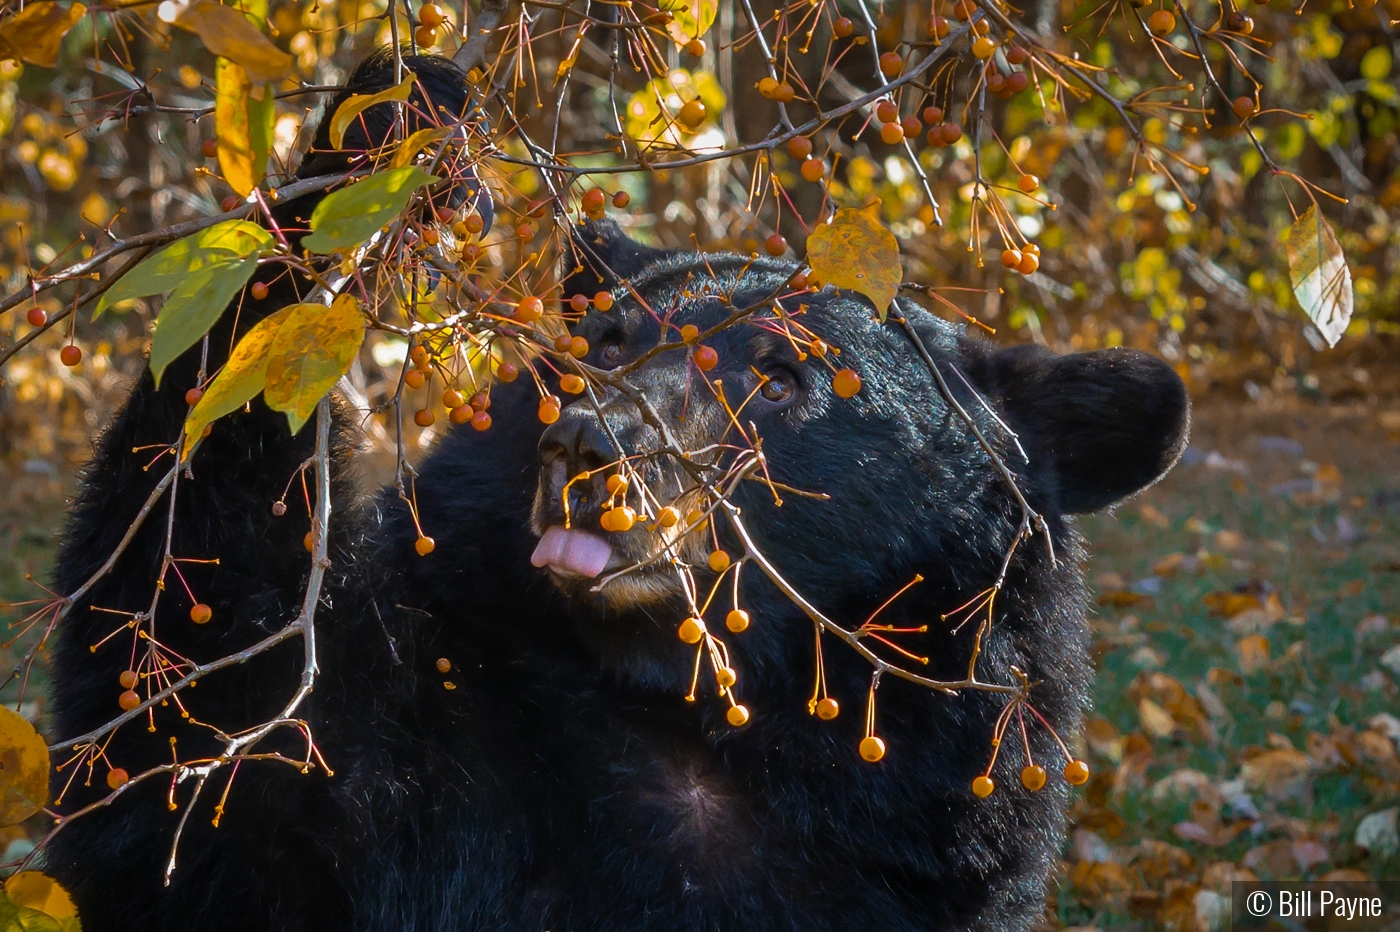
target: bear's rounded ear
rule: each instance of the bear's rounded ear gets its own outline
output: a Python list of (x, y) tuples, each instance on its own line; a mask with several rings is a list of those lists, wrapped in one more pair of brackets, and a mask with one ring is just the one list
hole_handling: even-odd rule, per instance
[(1030, 484), (1046, 501), (1044, 506), (1062, 513), (1085, 513), (1102, 509), (1156, 482), (1172, 467), (1187, 444), (1191, 408), (1184, 384), (1169, 364), (1145, 352), (1122, 348), (1058, 356), (1037, 347), (1018, 347), (997, 352), (993, 358), (996, 386), (1008, 421), (1019, 436), (1029, 458)]
[(562, 298), (566, 299), (575, 294), (593, 295), (600, 290), (612, 290), (621, 280), (634, 277), (651, 265), (672, 255), (674, 251), (647, 246), (628, 237), (614, 220), (607, 219), (599, 221), (586, 220), (573, 227), (570, 232), (569, 250), (564, 259)]

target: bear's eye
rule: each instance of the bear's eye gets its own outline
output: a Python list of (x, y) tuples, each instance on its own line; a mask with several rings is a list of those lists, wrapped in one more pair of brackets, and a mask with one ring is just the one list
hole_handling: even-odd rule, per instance
[(765, 373), (766, 377), (759, 390), (762, 397), (767, 401), (774, 404), (784, 404), (792, 400), (796, 393), (797, 387), (797, 380), (795, 375), (786, 369), (775, 369)]
[(602, 368), (613, 368), (619, 365), (624, 357), (624, 348), (620, 340), (615, 336), (609, 336), (600, 345), (598, 358)]

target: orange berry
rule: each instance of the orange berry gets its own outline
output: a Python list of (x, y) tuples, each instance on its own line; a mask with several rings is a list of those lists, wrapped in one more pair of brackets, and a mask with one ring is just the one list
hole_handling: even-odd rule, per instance
[(496, 375), (499, 380), (504, 383), (510, 383), (516, 380), (519, 375), (519, 368), (513, 363), (506, 361), (499, 364), (496, 371)]
[(407, 386), (412, 389), (421, 389), (426, 382), (426, 376), (424, 372), (418, 369), (411, 369), (404, 374), (404, 381)]
[(1016, 249), (1009, 248), (1003, 250), (1000, 257), (1001, 264), (1006, 268), (1012, 270), (1017, 269), (1022, 258), (1022, 253)]
[(935, 15), (930, 18), (927, 25), (927, 32), (930, 37), (940, 39), (946, 37), (949, 31), (949, 25), (947, 21), (944, 17)]
[(1022, 248), (1022, 253), (1029, 253), (1035, 255), (1038, 259), (1041, 254), (1040, 247), (1034, 243), (1027, 243)]
[(491, 405), (491, 399), (489, 393), (485, 391), (479, 391), (470, 398), (469, 403), (472, 408), (478, 411), (488, 410)]
[(1029, 194), (1037, 190), (1040, 184), (1039, 178), (1032, 174), (1027, 173), (1019, 176), (1017, 184), (1021, 192)]
[(695, 38), (686, 44), (685, 49), (692, 57), (700, 57), (704, 55), (706, 48), (704, 41), (698, 38)]
[(786, 103), (790, 102), (795, 98), (796, 94), (794, 87), (789, 83), (785, 81), (780, 83), (774, 91), (773, 98), (780, 103)]
[(1090, 773), (1088, 765), (1084, 761), (1075, 759), (1069, 762), (1064, 769), (1064, 776), (1068, 783), (1077, 786), (1086, 783), (1089, 778)]
[(1043, 788), (1046, 782), (1046, 773), (1045, 768), (1039, 765), (1032, 764), (1024, 768), (1021, 772), (1020, 778), (1023, 785), (1026, 789), (1034, 792)]
[(877, 736), (871, 735), (862, 739), (859, 745), (860, 756), (866, 761), (872, 763), (880, 761), (886, 753), (885, 741)]
[(436, 229), (430, 227), (422, 230), (422, 239), (423, 243), (429, 246), (436, 246), (440, 240), (440, 235)]
[(1020, 65), (1027, 61), (1029, 57), (1028, 51), (1022, 46), (1013, 44), (1007, 47), (1005, 51), (1005, 56), (1009, 64), (1014, 65)]
[(826, 172), (826, 165), (824, 161), (818, 158), (812, 158), (802, 163), (799, 171), (804, 180), (814, 183), (822, 180)]
[(586, 295), (580, 294), (575, 294), (569, 298), (569, 305), (572, 310), (578, 313), (583, 313), (587, 311), (589, 304), (589, 299)]
[(187, 405), (192, 407), (198, 403), (204, 394), (203, 390), (198, 388), (191, 388), (186, 392), (184, 397)]
[(904, 139), (904, 134), (902, 126), (896, 122), (891, 122), (883, 125), (880, 130), (880, 136), (882, 141), (888, 145), (895, 145)]
[(768, 98), (773, 98), (776, 94), (779, 83), (775, 78), (770, 76), (761, 78), (757, 83), (756, 86), (761, 96)]
[(555, 350), (562, 353), (567, 353), (571, 345), (572, 337), (566, 333), (555, 338), (553, 345)]
[(828, 721), (835, 719), (839, 714), (839, 703), (833, 698), (827, 697), (820, 700), (817, 704), (816, 709), (816, 713), (819, 718), (823, 720)]
[(703, 345), (696, 348), (693, 354), (693, 357), (696, 367), (702, 371), (709, 371), (715, 367), (719, 361), (718, 353), (712, 347)]
[(670, 528), (676, 526), (679, 522), (681, 517), (679, 511), (675, 508), (671, 506), (665, 506), (659, 510), (656, 521), (657, 525), (662, 528)]
[(546, 395), (540, 401), (537, 414), (540, 421), (545, 424), (553, 424), (559, 419), (561, 411), (560, 399), (553, 395)]
[(814, 339), (808, 346), (808, 350), (813, 357), (820, 358), (824, 358), (831, 348), (822, 339)]
[(1155, 35), (1162, 36), (1170, 33), (1174, 30), (1176, 23), (1176, 16), (1171, 12), (1160, 8), (1148, 18), (1148, 27)]
[(192, 621), (197, 624), (204, 624), (211, 620), (212, 616), (212, 609), (209, 605), (202, 603), (196, 603), (190, 610), (189, 615)]
[(609, 494), (613, 496), (621, 494), (628, 488), (629, 484), (628, 480), (622, 475), (615, 473), (607, 477), (606, 484), (606, 488)]
[(269, 286), (263, 282), (254, 282), (250, 288), (250, 294), (256, 300), (260, 301), (266, 299), (269, 293)]
[(733, 687), (737, 681), (737, 674), (732, 668), (726, 667), (720, 667), (715, 672), (716, 681), (718, 685), (727, 689)]
[(897, 105), (891, 100), (886, 99), (880, 101), (876, 107), (876, 116), (878, 120), (884, 123), (897, 122), (899, 118), (899, 113)]
[(63, 347), (60, 351), (60, 360), (62, 364), (70, 368), (75, 367), (81, 362), (83, 355), (81, 349), (75, 345), (70, 344)]
[(963, 131), (960, 125), (956, 123), (946, 123), (942, 125), (941, 133), (943, 140), (946, 145), (952, 145), (959, 141), (962, 137)]
[(30, 308), (27, 312), (26, 319), (30, 325), (37, 328), (42, 327), (47, 323), (48, 316), (45, 310), (37, 306)]
[(747, 723), (750, 718), (750, 712), (743, 704), (733, 706), (727, 711), (726, 716), (727, 721), (734, 727), (739, 727)]
[(436, 27), (445, 21), (445, 15), (441, 7), (434, 3), (427, 3), (420, 8), (419, 17), (419, 21), (422, 25), (430, 27)]
[(980, 798), (986, 798), (991, 795), (995, 788), (995, 783), (988, 775), (979, 775), (972, 783), (972, 790), (975, 795)]
[(527, 241), (533, 238), (536, 232), (536, 228), (533, 223), (526, 221), (517, 225), (515, 229), (516, 238), (522, 241)]
[(421, 556), (426, 556), (432, 553), (435, 548), (435, 542), (433, 538), (425, 536), (420, 536), (415, 542), (415, 551)]
[(740, 609), (733, 609), (727, 614), (725, 623), (728, 630), (734, 633), (740, 633), (747, 629), (751, 620), (749, 613)]
[(587, 339), (581, 336), (575, 336), (570, 339), (567, 351), (570, 355), (576, 358), (581, 359), (587, 356), (590, 348)]
[(891, 78), (898, 76), (902, 71), (904, 67), (904, 60), (897, 52), (891, 51), (880, 55), (879, 60), (879, 68), (884, 77)]
[(137, 672), (132, 670), (125, 670), (119, 676), (119, 682), (124, 690), (134, 689), (139, 680), (139, 676)]
[(216, 158), (218, 154), (218, 147), (217, 140), (213, 139), (206, 139), (201, 144), (201, 149), (202, 155), (206, 158)]
[(537, 296), (530, 295), (523, 298), (517, 303), (511, 316), (516, 321), (527, 324), (536, 321), (544, 313), (544, 304), (542, 299)]
[(689, 128), (694, 129), (700, 126), (705, 120), (707, 116), (707, 109), (702, 101), (697, 98), (684, 103), (678, 114), (679, 121)]
[(438, 658), (435, 663), (435, 669), (441, 674), (446, 674), (451, 672), (452, 666), (451, 661), (447, 658)]
[(904, 136), (908, 138), (916, 138), (922, 129), (922, 125), (917, 116), (910, 115), (903, 118), (900, 123)]
[(981, 36), (972, 43), (972, 52), (975, 57), (981, 60), (985, 60), (991, 57), (995, 51), (997, 46), (996, 42), (987, 36)]
[(487, 411), (477, 411), (470, 417), (470, 422), (473, 429), (479, 432), (485, 431), (489, 429), (492, 423), (492, 417)]
[(697, 644), (705, 634), (705, 625), (703, 619), (691, 617), (682, 622), (677, 631), (678, 637), (686, 644)]
[(448, 389), (443, 393), (442, 400), (443, 406), (448, 409), (454, 409), (463, 406), (466, 402), (464, 395), (459, 391), (455, 389)]
[(585, 388), (585, 383), (582, 377), (576, 374), (570, 373), (566, 373), (560, 377), (559, 385), (562, 391), (572, 394), (579, 394), (583, 392)]
[(484, 220), (480, 215), (472, 214), (464, 218), (462, 222), (464, 229), (471, 234), (477, 234), (481, 232), (484, 227)]
[(679, 334), (682, 342), (687, 343), (694, 342), (699, 336), (699, 329), (696, 325), (690, 324), (685, 324), (680, 329)]
[(799, 270), (790, 277), (788, 281), (789, 286), (795, 290), (805, 290), (808, 286), (808, 277), (805, 271)]
[(110, 789), (116, 790), (128, 783), (130, 778), (128, 773), (125, 769), (119, 768), (114, 768), (107, 773), (106, 782)]
[(613, 207), (620, 209), (626, 208), (630, 202), (630, 195), (625, 191), (617, 191), (612, 198)]
[(785, 254), (788, 248), (788, 244), (785, 238), (779, 233), (775, 232), (766, 238), (764, 244), (764, 248), (768, 255), (775, 257), (781, 256)]
[(449, 414), (450, 420), (455, 424), (463, 424), (469, 422), (476, 412), (470, 405), (464, 405), (452, 409)]
[(975, 20), (971, 25), (971, 31), (977, 36), (986, 36), (990, 31), (990, 25), (986, 19)]
[(832, 381), (832, 387), (835, 394), (842, 398), (850, 398), (856, 395), (861, 389), (861, 379), (853, 369), (845, 368), (836, 372)]
[(803, 160), (810, 156), (813, 150), (813, 144), (810, 138), (803, 136), (796, 136), (787, 141), (787, 150), (790, 156), (798, 160)]
[(438, 38), (438, 33), (435, 27), (425, 25), (421, 25), (414, 30), (413, 35), (414, 42), (419, 46), (425, 48), (429, 48), (437, 44)]
[(613, 295), (607, 291), (601, 291), (596, 293), (593, 299), (593, 304), (596, 310), (601, 312), (605, 312), (612, 308), (614, 301)]
[(425, 428), (431, 426), (435, 421), (435, 414), (430, 408), (423, 408), (417, 410), (414, 415), (414, 423), (421, 428)]
[(119, 706), (125, 711), (129, 711), (137, 707), (141, 704), (141, 698), (134, 690), (126, 690), (119, 695), (118, 700)]
[(1235, 114), (1239, 119), (1244, 120), (1248, 119), (1257, 113), (1255, 102), (1251, 97), (1246, 96), (1242, 96), (1235, 99), (1232, 106)]
[(834, 35), (839, 38), (848, 38), (854, 31), (854, 23), (849, 17), (841, 16), (834, 21), (832, 27)]
[(313, 552), (314, 548), (314, 538), (312, 532), (307, 531), (303, 539), (303, 545), (307, 552)]
[(953, 6), (953, 14), (957, 19), (965, 21), (971, 18), (974, 14), (976, 10), (976, 5), (968, 0), (960, 0)]
[(581, 199), (582, 208), (586, 211), (591, 212), (597, 211), (603, 209), (606, 202), (606, 196), (604, 191), (598, 188), (593, 188), (584, 193)]
[(731, 563), (729, 555), (724, 550), (715, 550), (710, 553), (707, 563), (712, 572), (721, 573), (727, 570)]
[(1039, 257), (1033, 253), (1027, 252), (1023, 252), (1021, 260), (1018, 266), (1018, 271), (1024, 275), (1030, 275), (1037, 271), (1039, 266)]
[(605, 516), (610, 516), (608, 530), (616, 532), (625, 532), (631, 530), (636, 524), (636, 513), (630, 506), (622, 505), (605, 512)]

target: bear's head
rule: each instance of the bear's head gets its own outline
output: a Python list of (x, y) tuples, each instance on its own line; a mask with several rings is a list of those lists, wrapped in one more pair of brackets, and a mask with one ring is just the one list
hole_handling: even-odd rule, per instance
[[(588, 224), (578, 231), (579, 270), (566, 284), (565, 295), (611, 288), (617, 302), (611, 310), (589, 312), (574, 330), (590, 344), (584, 363), (604, 373), (601, 384), (568, 405), (540, 441), (540, 474), (531, 525), (540, 542), (532, 560), (578, 603), (590, 606), (578, 634), (595, 645), (604, 661), (656, 685), (688, 681), (691, 672), (676, 651), (677, 624), (701, 608), (715, 631), (736, 599), (732, 572), (716, 587), (710, 556), (718, 549), (736, 562), (757, 550), (784, 581), (779, 585), (750, 559), (737, 583), (737, 599), (756, 619), (741, 648), (749, 669), (790, 664), (801, 644), (810, 649), (811, 628), (765, 625), (762, 620), (793, 612), (793, 591), (832, 617), (858, 622), (916, 576), (922, 578), (920, 603), (948, 611), (995, 582), (1024, 524), (1018, 492), (1041, 521), (1020, 539), (1019, 550), (1074, 547), (1064, 516), (1103, 509), (1157, 481), (1174, 462), (1186, 442), (1190, 404), (1173, 369), (1147, 353), (1120, 348), (1060, 357), (1036, 347), (1000, 349), (902, 300), (882, 323), (864, 297), (845, 291), (793, 289), (792, 263), (737, 255), (664, 252), (635, 243), (610, 224)], [(618, 519), (603, 514), (625, 504), (634, 523), (625, 531), (602, 529)]]

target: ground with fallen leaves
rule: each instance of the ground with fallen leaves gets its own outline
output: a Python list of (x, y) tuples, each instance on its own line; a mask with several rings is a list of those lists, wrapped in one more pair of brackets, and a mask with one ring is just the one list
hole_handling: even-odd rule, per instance
[[(1077, 799), (1058, 886), (1047, 909), (1045, 929), (1160, 929), (1212, 931), (1228, 928), (1229, 883), (1236, 878), (1400, 878), (1397, 808), (1400, 794), (1400, 406), (1330, 406), (1291, 399), (1286, 402), (1220, 402), (1198, 407), (1191, 449), (1170, 478), (1116, 512), (1083, 522), (1095, 552), (1090, 567), (1099, 605), (1093, 621), (1099, 677), (1094, 711), (1082, 743), (1095, 774)], [(45, 580), (75, 463), (14, 453), (0, 462), (0, 602), (37, 596), (25, 573)], [(34, 832), (20, 826), (0, 830), (0, 863), (24, 853)], [(36, 669), (20, 711), (43, 725), (42, 669)], [(13, 659), (25, 645), (22, 639), (3, 653)]]

